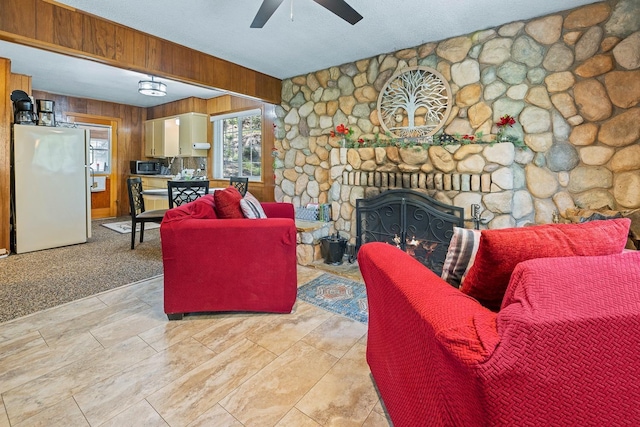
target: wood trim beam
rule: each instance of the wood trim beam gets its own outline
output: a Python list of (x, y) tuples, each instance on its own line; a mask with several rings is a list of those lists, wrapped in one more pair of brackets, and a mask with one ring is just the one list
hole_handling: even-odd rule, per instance
[(278, 105), (281, 97), (281, 80), (230, 62), (80, 11), (63, 6), (49, 0), (0, 0), (0, 39), (11, 42), (101, 63), (146, 74), (151, 74), (188, 83), (214, 88)]

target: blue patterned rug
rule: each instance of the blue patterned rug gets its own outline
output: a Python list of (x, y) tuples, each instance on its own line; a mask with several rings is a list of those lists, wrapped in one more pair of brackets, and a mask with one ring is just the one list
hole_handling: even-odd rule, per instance
[(357, 282), (335, 275), (325, 273), (298, 288), (298, 298), (304, 301), (330, 311), (350, 318), (363, 323), (367, 323), (368, 319), (368, 309), (366, 295), (366, 289), (363, 283)]

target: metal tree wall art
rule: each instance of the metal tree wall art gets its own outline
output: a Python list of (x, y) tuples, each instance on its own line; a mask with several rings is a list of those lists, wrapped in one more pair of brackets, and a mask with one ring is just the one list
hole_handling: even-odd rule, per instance
[(390, 78), (381, 91), (378, 100), (378, 112), (381, 124), (386, 131), (399, 138), (423, 138), (435, 134), (444, 124), (450, 113), (452, 102), (451, 89), (445, 78), (437, 71), (429, 67), (419, 66), (404, 69)]

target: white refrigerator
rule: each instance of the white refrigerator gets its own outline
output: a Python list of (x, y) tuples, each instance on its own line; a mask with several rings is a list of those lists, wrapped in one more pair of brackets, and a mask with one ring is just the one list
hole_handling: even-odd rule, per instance
[(12, 210), (15, 253), (22, 253), (87, 242), (91, 234), (91, 205), (88, 131), (82, 129), (26, 125), (13, 125), (12, 163), (13, 189)]

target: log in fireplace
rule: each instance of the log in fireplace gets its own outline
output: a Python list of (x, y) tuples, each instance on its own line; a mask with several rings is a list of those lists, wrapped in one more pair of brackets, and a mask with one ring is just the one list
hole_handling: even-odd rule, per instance
[(453, 231), (453, 226), (464, 227), (464, 209), (459, 207), (445, 204), (417, 191), (401, 189), (395, 189), (386, 191), (374, 197), (356, 200), (356, 251), (364, 244), (370, 242), (385, 242), (391, 244), (408, 253), (435, 273), (440, 276)]

